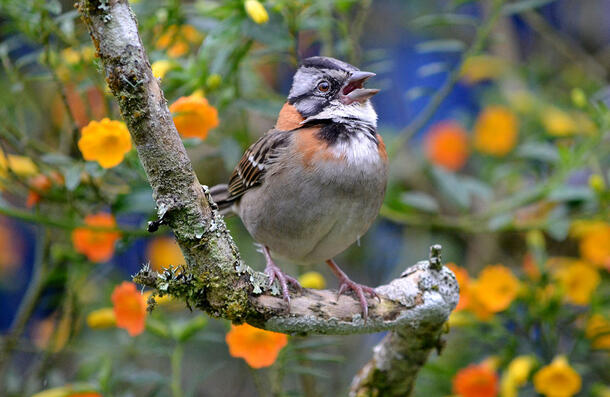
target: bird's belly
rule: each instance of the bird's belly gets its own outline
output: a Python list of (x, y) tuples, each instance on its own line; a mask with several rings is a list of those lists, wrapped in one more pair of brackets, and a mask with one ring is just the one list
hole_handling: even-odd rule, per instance
[(386, 180), (386, 166), (380, 162), (373, 167), (369, 164), (363, 170), (352, 167), (346, 171), (337, 166), (332, 172), (312, 172), (304, 168), (297, 169), (275, 174), (273, 183), (266, 183), (249, 191), (243, 196), (239, 205), (238, 212), (247, 229), (256, 241), (269, 247), (272, 253), (298, 263), (309, 263), (320, 262), (333, 257), (343, 251), (365, 233), (376, 217), (384, 196)]

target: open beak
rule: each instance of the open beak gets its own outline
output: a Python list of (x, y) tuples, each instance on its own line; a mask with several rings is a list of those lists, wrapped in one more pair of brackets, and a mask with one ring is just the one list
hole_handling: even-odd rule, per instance
[(364, 82), (369, 78), (376, 75), (375, 73), (362, 71), (357, 71), (352, 73), (352, 74), (341, 91), (341, 100), (346, 104), (350, 104), (354, 102), (358, 102), (362, 103), (380, 91), (379, 89), (371, 89), (363, 88)]

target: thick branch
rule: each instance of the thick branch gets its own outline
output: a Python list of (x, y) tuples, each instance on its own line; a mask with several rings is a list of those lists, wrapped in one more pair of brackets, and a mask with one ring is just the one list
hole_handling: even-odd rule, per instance
[(211, 199), (199, 183), (174, 125), (158, 82), (153, 76), (137, 28), (136, 19), (125, 0), (81, 0), (78, 5), (104, 67), (108, 84), (118, 101), (120, 109), (129, 129), (152, 188), (160, 219), (172, 228), (189, 266), (180, 272), (169, 270), (159, 275), (146, 267), (133, 278), (139, 283), (154, 288), (160, 294), (172, 294), (212, 315), (240, 322), (245, 321), (263, 328), (290, 333), (314, 333), (337, 334), (371, 332), (393, 329), (398, 331), (389, 335), (390, 344), (408, 341), (408, 347), (400, 347), (398, 351), (407, 353), (406, 362), (396, 367), (413, 375), (394, 373), (392, 379), (410, 388), (415, 374), (438, 339), (439, 332), (458, 299), (458, 288), (454, 277), (448, 269), (442, 267), (437, 254), (433, 255), (430, 262), (421, 262), (406, 271), (402, 277), (376, 289), (381, 300), (369, 300), (369, 319), (365, 323), (357, 300), (348, 295), (336, 299), (335, 291), (308, 291), (293, 293), (290, 309), (285, 305), (276, 286), (267, 289), (268, 277), (251, 269), (243, 263), (221, 216), (210, 205)]

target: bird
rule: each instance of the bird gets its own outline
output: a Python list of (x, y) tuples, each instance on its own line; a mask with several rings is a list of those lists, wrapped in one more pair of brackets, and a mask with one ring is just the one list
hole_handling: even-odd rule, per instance
[(214, 186), (209, 191), (221, 214), (237, 214), (248, 232), (261, 247), (266, 261), (265, 273), (269, 276), (269, 286), (277, 279), (285, 302), (290, 305), (289, 283), (301, 290), (297, 280), (283, 272), (274, 260), (283, 259), (305, 265), (326, 262), (340, 282), (338, 296), (351, 289), (358, 299), (364, 319), (368, 318), (368, 304), (365, 294), (378, 298), (373, 288), (353, 282), (333, 259), (355, 242), (370, 228), (378, 213), (385, 195), (388, 173), (388, 159), (383, 139), (377, 132), (377, 115), (369, 99), (380, 91), (363, 86), (376, 73), (362, 71), (350, 64), (331, 57), (316, 56), (303, 59), (296, 72), (287, 99), (280, 111), (275, 125), (247, 149), (231, 175), (228, 183)]

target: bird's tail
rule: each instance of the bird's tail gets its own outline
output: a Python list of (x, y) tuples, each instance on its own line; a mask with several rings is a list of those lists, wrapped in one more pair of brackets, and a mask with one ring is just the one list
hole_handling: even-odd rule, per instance
[(227, 184), (220, 184), (214, 186), (210, 188), (210, 193), (214, 201), (217, 205), (221, 214), (224, 215), (228, 215), (233, 214), (232, 207), (234, 203), (234, 200), (230, 198)]

